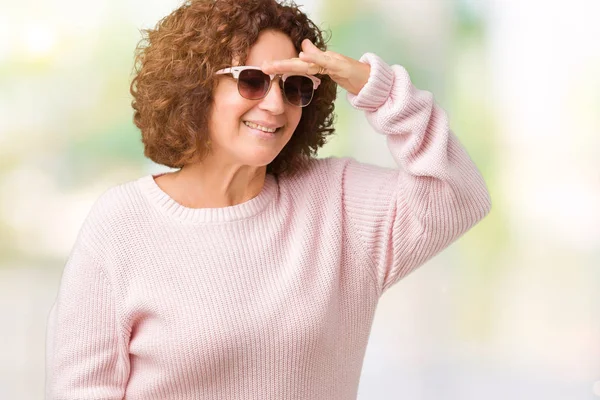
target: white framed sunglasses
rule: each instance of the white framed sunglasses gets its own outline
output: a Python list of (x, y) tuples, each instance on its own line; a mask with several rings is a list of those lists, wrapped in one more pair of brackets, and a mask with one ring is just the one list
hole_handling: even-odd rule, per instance
[(251, 66), (237, 66), (219, 70), (215, 74), (232, 74), (233, 78), (237, 80), (237, 86), (239, 94), (243, 97), (250, 100), (258, 100), (264, 98), (270, 90), (272, 82), (277, 76), (281, 76), (279, 83), (285, 99), (289, 104), (300, 107), (305, 107), (310, 104), (315, 91), (321, 83), (320, 79), (310, 75), (294, 74), (265, 74), (259, 67)]

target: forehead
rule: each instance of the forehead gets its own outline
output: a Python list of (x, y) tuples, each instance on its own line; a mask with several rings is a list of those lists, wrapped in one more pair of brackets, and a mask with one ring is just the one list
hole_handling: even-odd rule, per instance
[(290, 37), (279, 31), (268, 30), (261, 32), (255, 44), (250, 48), (245, 65), (259, 66), (265, 61), (270, 61), (286, 59), (298, 57), (298, 54)]

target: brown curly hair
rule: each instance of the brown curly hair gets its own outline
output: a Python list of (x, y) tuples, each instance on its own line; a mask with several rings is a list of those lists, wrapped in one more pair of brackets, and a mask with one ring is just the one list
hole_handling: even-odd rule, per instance
[[(207, 127), (217, 81), (215, 71), (231, 65), (234, 58), (243, 66), (250, 48), (263, 30), (270, 29), (281, 31), (289, 36), (299, 53), (303, 39), (307, 38), (322, 50), (326, 51), (326, 41), (321, 30), (292, 2), (279, 3), (274, 0), (188, 0), (180, 7), (157, 23), (155, 29), (142, 30), (143, 36), (136, 48), (134, 74), (130, 89), (133, 98), (134, 123), (141, 131), (145, 156), (157, 163), (178, 169), (189, 163), (201, 161), (209, 152)], [(267, 167), (267, 172), (273, 174), (294, 173), (325, 144), (327, 135), (333, 134), (334, 112), (337, 84), (325, 74), (310, 104), (303, 109), (298, 127), (285, 147)]]

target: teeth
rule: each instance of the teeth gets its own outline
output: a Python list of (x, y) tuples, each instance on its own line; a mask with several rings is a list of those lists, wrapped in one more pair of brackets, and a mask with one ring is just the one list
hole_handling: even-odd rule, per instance
[(244, 124), (249, 127), (255, 129), (270, 133), (274, 133), (277, 129), (273, 128), (268, 128), (251, 122), (245, 121), (244, 120)]

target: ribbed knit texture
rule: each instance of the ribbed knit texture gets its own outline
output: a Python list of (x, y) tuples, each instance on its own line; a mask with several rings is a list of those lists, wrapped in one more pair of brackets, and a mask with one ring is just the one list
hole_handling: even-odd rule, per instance
[(314, 159), (302, 172), (292, 177), (268, 176), (259, 196), (236, 206), (214, 209), (189, 209), (173, 201), (149, 176), (109, 189), (96, 203), (84, 223), (64, 270), (59, 293), (49, 319), (47, 359), (47, 399), (210, 400), (237, 399), (270, 399), (345, 400), (356, 399), (361, 369), (376, 306), (382, 293), (455, 240), (486, 215), (490, 208), (488, 191), (476, 167), (449, 128), (446, 113), (435, 104), (431, 93), (414, 88), (404, 67), (388, 65), (369, 52), (360, 59), (372, 66), (369, 82), (357, 96), (347, 95), (353, 106), (364, 111), (373, 128), (387, 136), (389, 148), (398, 165), (398, 170), (362, 164), (350, 158)]

